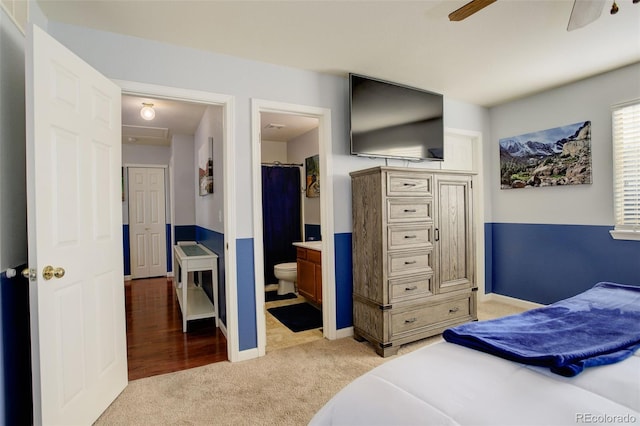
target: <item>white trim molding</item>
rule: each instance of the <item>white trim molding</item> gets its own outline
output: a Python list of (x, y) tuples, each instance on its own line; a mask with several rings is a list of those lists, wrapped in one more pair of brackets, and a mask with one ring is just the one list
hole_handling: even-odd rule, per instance
[(351, 326), (347, 327), (337, 330), (335, 338), (337, 339), (349, 337), (352, 337), (354, 333), (354, 328), (355, 327)]
[(614, 230), (610, 230), (609, 232), (612, 238), (618, 240), (625, 240), (640, 241), (640, 230), (624, 230), (616, 229)]

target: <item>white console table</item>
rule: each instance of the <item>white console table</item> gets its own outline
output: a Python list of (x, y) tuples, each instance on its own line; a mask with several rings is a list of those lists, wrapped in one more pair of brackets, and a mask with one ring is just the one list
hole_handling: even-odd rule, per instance
[[(181, 242), (174, 247), (174, 255), (177, 266), (176, 277), (174, 284), (182, 315), (183, 332), (187, 332), (187, 321), (196, 319), (215, 318), (215, 324), (218, 328), (218, 290), (217, 255), (201, 244)], [(207, 270), (212, 270), (213, 304), (201, 286), (202, 279), (199, 280), (200, 286), (188, 281), (189, 272), (195, 272), (200, 273)]]

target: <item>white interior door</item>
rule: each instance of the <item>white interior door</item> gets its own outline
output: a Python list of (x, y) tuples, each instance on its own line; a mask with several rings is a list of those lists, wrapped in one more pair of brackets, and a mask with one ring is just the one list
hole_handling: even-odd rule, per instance
[(129, 220), (131, 267), (131, 275), (134, 279), (166, 275), (167, 269), (165, 205), (165, 177), (163, 168), (133, 168), (128, 168), (129, 210)]
[(127, 373), (121, 206), (121, 93), (118, 87), (37, 27), (32, 26), (28, 29), (26, 65), (28, 226), (33, 387), (35, 424), (92, 424), (127, 385)]

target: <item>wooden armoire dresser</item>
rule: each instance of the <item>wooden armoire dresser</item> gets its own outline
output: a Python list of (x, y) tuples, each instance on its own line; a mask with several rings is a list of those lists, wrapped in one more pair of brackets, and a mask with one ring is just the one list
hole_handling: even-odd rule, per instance
[(353, 259), (353, 307), (354, 337), (358, 340), (368, 340), (374, 345), (377, 353), (385, 357), (396, 353), (401, 345), (441, 333), (446, 328), (477, 319), (473, 217), (472, 212), (472, 175), (468, 173), (447, 172), (436, 170), (394, 167), (375, 167), (351, 173), (353, 225), (352, 243)]

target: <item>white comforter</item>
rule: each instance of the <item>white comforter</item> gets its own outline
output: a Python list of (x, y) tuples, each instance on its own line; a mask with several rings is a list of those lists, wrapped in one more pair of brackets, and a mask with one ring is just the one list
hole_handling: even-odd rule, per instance
[(578, 376), (571, 378), (561, 377), (542, 368), (523, 365), (447, 342), (439, 342), (387, 362), (355, 380), (331, 399), (311, 420), (310, 425), (504, 425), (531, 425), (640, 424), (640, 357), (638, 353), (623, 362), (606, 366), (588, 368)]

